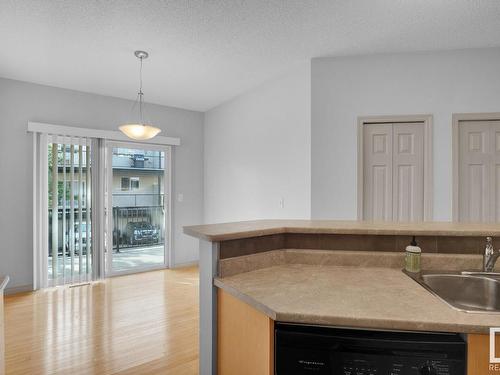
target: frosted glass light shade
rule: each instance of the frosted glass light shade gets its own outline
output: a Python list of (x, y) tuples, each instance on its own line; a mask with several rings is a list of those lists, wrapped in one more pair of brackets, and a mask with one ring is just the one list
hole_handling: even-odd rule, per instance
[(147, 140), (152, 138), (159, 134), (161, 131), (160, 129), (149, 125), (137, 124), (125, 124), (118, 127), (127, 137), (137, 140)]

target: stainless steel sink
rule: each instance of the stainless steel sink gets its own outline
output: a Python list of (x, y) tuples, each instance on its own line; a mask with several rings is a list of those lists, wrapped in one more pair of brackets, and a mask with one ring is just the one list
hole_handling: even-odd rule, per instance
[(477, 276), (481, 276), (495, 279), (500, 280), (500, 273), (496, 272), (492, 272), (474, 271), (462, 271), (461, 273), (462, 275)]
[(479, 273), (431, 273), (423, 272), (419, 274), (406, 273), (427, 289), (452, 307), (461, 311), (472, 312), (500, 313), (500, 278)]

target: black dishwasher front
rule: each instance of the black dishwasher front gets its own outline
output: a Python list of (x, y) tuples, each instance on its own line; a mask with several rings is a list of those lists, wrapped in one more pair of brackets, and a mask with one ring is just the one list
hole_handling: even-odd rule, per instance
[(458, 334), (436, 333), (423, 333), (342, 329), (337, 328), (277, 323), (275, 331), (275, 375), (465, 375), (466, 367), (466, 343)]

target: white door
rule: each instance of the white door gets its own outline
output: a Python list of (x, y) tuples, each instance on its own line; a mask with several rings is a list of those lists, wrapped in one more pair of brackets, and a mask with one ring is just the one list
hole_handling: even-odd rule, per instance
[(169, 212), (171, 163), (170, 148), (166, 146), (144, 145), (145, 144), (109, 142), (107, 146), (107, 210), (106, 271), (107, 275), (111, 275), (131, 273), (147, 270), (167, 267), (170, 251), (170, 216)]
[(424, 216), (424, 123), (420, 122), (410, 123), (379, 124), (381, 123), (365, 124), (363, 125), (363, 220), (400, 221), (422, 221)]
[(463, 222), (500, 222), (500, 121), (464, 121), (459, 124), (459, 165), (458, 192), (459, 196), (458, 219)]
[(368, 124), (363, 127), (364, 134), (363, 138), (364, 142), (363, 150), (364, 160), (364, 204), (364, 220), (380, 220), (391, 221), (393, 216), (393, 195), (392, 191), (393, 187), (392, 179), (393, 163), (393, 135), (392, 124)]
[(500, 222), (500, 121), (496, 121), (491, 124), (492, 130), (492, 135), (491, 139), (493, 144), (492, 157), (492, 164), (493, 162), (492, 171), (491, 191), (492, 207), (493, 211), (491, 220), (494, 222)]
[(393, 221), (422, 221), (424, 216), (424, 144), (424, 128), (423, 123), (402, 123), (393, 125)]

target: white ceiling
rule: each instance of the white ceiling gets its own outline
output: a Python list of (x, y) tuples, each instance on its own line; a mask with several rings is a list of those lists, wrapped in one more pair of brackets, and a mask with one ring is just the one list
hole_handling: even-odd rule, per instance
[(500, 46), (500, 0), (222, 0), (146, 0), (67, 0), (63, 1), (15, 0), (0, 0), (0, 76), (89, 92), (134, 99), (137, 88), (138, 63), (132, 52), (137, 49), (148, 50), (151, 56), (144, 64), (144, 90), (148, 102), (205, 111), (313, 57), (323, 56)]

